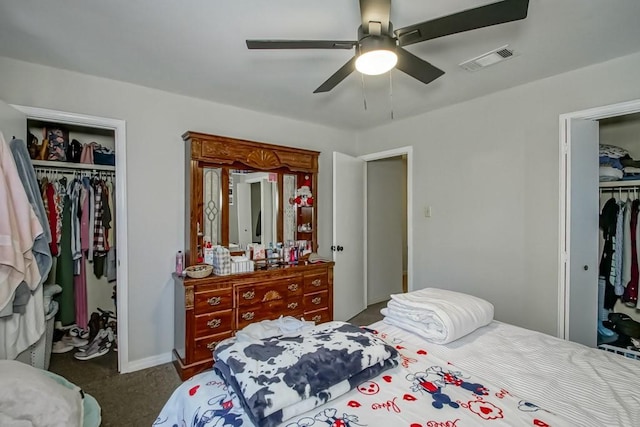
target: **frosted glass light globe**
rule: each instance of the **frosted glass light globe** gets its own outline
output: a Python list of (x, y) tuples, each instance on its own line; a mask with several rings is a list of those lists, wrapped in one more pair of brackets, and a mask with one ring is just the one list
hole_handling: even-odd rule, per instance
[(369, 75), (377, 75), (382, 74), (394, 68), (397, 63), (397, 56), (393, 51), (384, 49), (374, 50), (363, 53), (356, 59), (355, 67), (361, 73)]

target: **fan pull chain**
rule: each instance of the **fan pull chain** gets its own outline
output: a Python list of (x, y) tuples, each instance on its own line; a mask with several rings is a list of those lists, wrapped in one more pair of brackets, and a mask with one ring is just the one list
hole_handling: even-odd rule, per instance
[(394, 118), (393, 98), (392, 81), (392, 74), (390, 70), (389, 72), (389, 84), (390, 82), (389, 88), (390, 108), (391, 111), (390, 112), (391, 120), (395, 119)]
[(364, 78), (364, 74), (360, 73), (361, 77), (362, 89), (363, 99), (364, 109), (366, 112), (367, 108), (367, 104), (366, 95)]

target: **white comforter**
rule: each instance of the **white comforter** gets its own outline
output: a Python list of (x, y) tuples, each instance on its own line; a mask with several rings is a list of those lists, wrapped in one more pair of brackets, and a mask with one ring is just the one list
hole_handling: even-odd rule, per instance
[(487, 325), (493, 320), (494, 308), (492, 304), (480, 298), (466, 294), (437, 288), (427, 288), (408, 293), (392, 295), (387, 307), (381, 310), (385, 322), (413, 332), (434, 343), (443, 344), (452, 342), (472, 332), (478, 328)]

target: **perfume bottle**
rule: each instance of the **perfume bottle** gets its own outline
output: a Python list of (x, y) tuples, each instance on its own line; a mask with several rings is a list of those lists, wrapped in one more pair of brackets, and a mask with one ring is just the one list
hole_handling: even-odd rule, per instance
[(182, 251), (178, 251), (176, 255), (175, 264), (175, 270), (176, 274), (181, 275), (182, 275), (184, 268), (184, 255)]

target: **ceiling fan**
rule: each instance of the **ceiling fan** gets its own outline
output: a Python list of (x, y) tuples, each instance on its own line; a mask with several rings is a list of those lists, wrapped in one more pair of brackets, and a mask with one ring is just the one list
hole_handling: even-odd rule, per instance
[(390, 19), (391, 0), (359, 0), (361, 16), (361, 24), (358, 29), (358, 41), (322, 40), (246, 40), (247, 48), (252, 49), (349, 49), (356, 48), (355, 56), (317, 88), (313, 93), (328, 92), (355, 70), (368, 75), (382, 74), (395, 68), (427, 84), (444, 74), (442, 70), (401, 48), (409, 45), (449, 35), (527, 18), (529, 0), (505, 0), (405, 27), (394, 31)]

